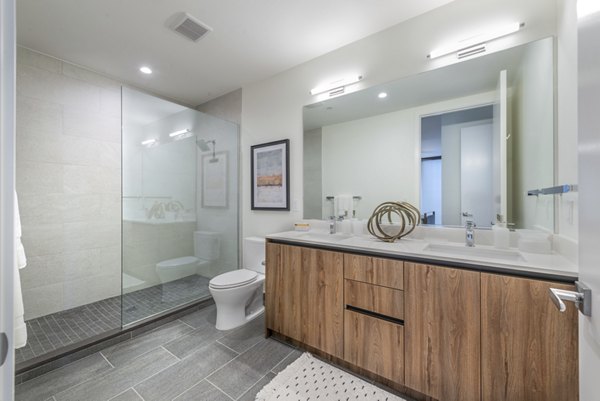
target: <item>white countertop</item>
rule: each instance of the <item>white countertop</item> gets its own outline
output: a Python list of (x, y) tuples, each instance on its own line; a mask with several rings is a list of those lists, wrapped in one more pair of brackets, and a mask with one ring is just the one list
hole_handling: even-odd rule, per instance
[[(310, 232), (291, 231), (267, 235), (268, 239), (329, 248), (337, 250), (341, 250), (377, 254), (384, 256), (394, 256), (399, 258), (420, 259), (454, 265), (460, 265), (484, 271), (504, 272), (526, 276), (552, 279), (575, 280), (578, 276), (578, 270), (576, 265), (558, 253), (540, 254), (522, 252), (515, 248), (509, 248), (506, 252), (489, 245), (476, 245), (471, 254), (470, 249), (465, 249), (464, 243), (445, 241), (434, 241), (421, 239), (405, 238), (393, 243), (383, 242), (370, 235), (353, 236), (349, 235), (335, 234), (311, 230)], [(434, 251), (428, 248), (439, 246)], [(503, 258), (505, 253), (510, 261)]]

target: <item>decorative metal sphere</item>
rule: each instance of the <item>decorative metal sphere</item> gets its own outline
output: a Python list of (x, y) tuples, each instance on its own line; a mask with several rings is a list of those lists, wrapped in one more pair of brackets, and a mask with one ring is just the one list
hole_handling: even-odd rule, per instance
[[(372, 235), (385, 242), (393, 242), (411, 233), (420, 222), (420, 211), (414, 206), (407, 202), (384, 202), (375, 208), (368, 222), (368, 230)], [(400, 220), (398, 233), (389, 233), (390, 229), (389, 227), (384, 231), (382, 224), (383, 220), (387, 217), (387, 224), (393, 224), (392, 215), (397, 215)]]

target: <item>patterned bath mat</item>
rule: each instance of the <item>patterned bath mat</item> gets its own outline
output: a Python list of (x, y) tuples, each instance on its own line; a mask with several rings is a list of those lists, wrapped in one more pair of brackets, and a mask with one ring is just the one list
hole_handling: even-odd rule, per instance
[(406, 401), (348, 373), (324, 362), (307, 353), (304, 354), (288, 366), (260, 391), (256, 397), (256, 401), (346, 401), (350, 400), (387, 401)]

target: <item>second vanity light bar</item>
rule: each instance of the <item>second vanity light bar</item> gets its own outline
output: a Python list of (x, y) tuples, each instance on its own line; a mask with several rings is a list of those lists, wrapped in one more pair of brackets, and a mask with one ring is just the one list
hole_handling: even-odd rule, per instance
[(336, 80), (324, 85), (313, 88), (310, 92), (311, 95), (315, 95), (326, 92), (334, 91), (339, 89), (343, 94), (343, 89), (347, 86), (355, 83), (360, 81), (363, 77), (360, 75), (355, 75)]
[[(518, 31), (525, 26), (525, 23), (516, 22), (516, 23), (507, 24), (488, 31), (477, 34), (453, 44), (433, 50), (429, 53), (428, 58), (433, 59), (453, 53), (457, 53), (461, 54), (466, 53), (471, 53), (469, 55), (480, 53), (485, 51), (485, 42), (509, 35)], [(478, 50), (473, 52), (469, 52), (466, 50)], [(467, 57), (464, 54), (463, 57)]]

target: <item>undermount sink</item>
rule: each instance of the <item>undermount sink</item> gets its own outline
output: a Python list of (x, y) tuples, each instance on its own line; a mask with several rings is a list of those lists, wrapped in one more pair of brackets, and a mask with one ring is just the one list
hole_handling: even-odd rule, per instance
[(469, 247), (461, 245), (430, 243), (422, 251), (427, 251), (469, 257), (476, 257), (490, 259), (498, 259), (506, 261), (525, 261), (519, 251), (507, 249), (493, 249), (486, 247), (485, 248), (476, 246), (474, 247)]
[(339, 233), (334, 234), (320, 233), (307, 233), (299, 236), (298, 238), (300, 239), (320, 241), (327, 241), (338, 242), (352, 237), (352, 235)]

